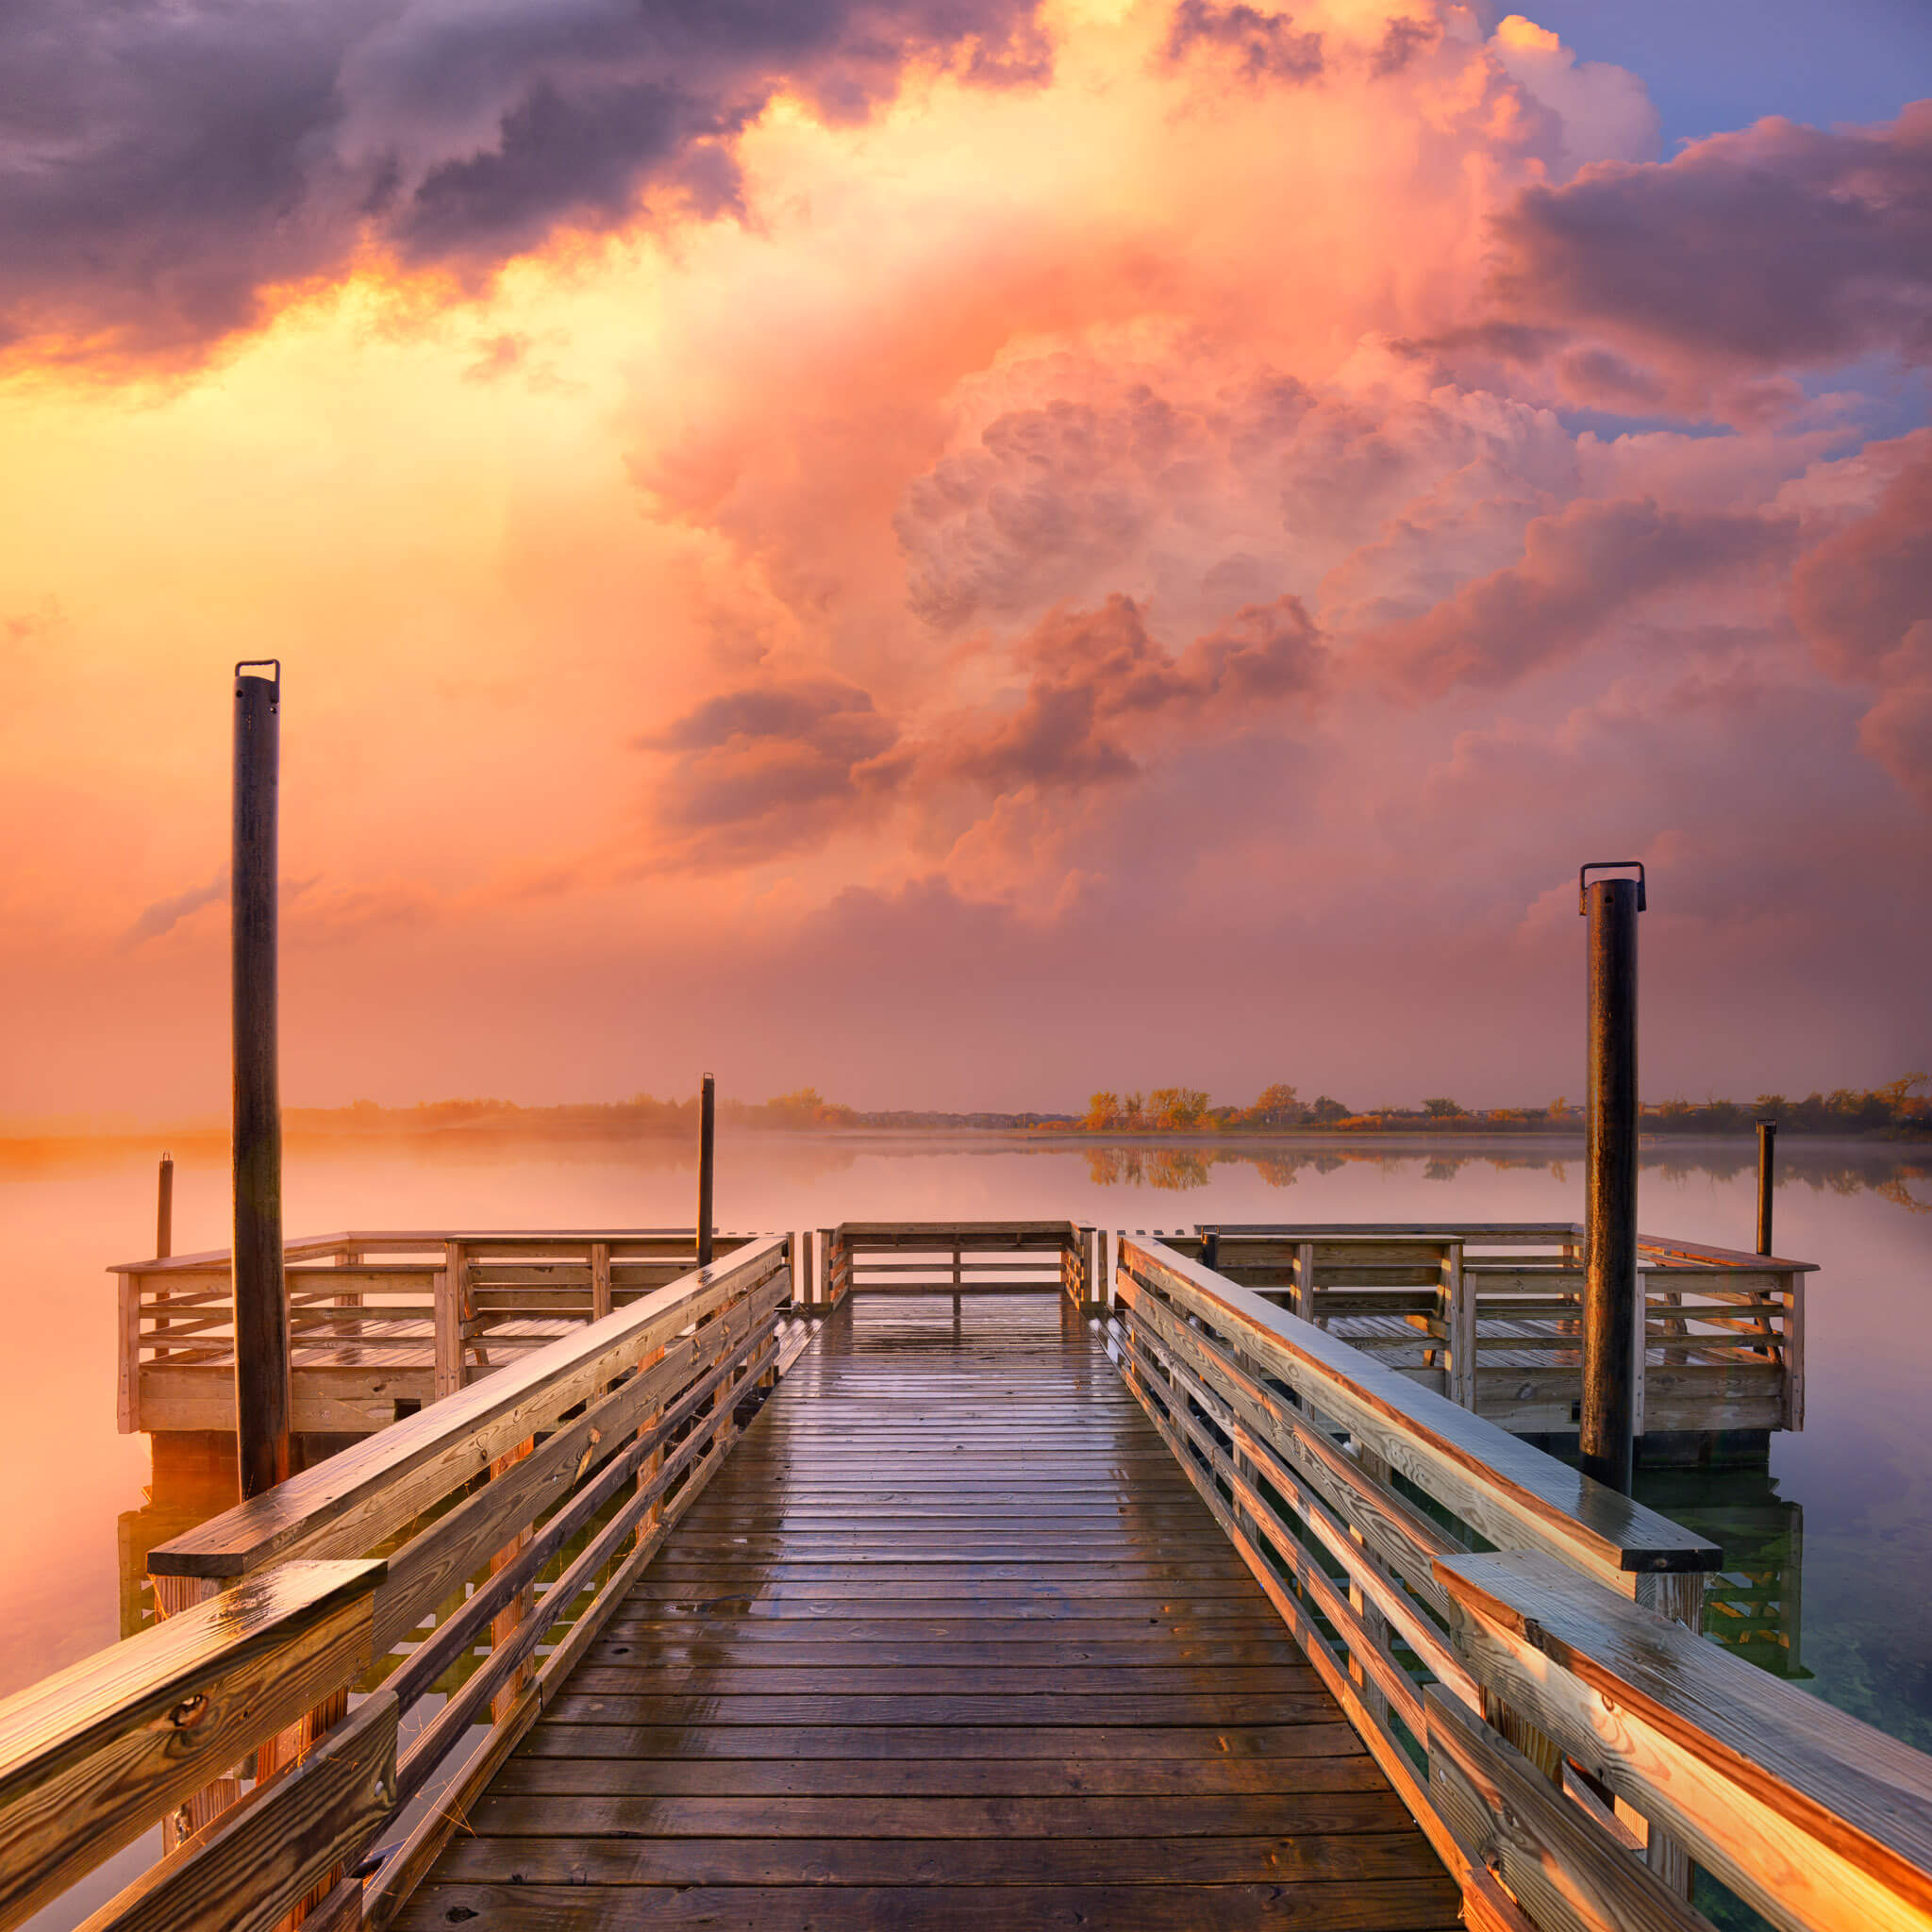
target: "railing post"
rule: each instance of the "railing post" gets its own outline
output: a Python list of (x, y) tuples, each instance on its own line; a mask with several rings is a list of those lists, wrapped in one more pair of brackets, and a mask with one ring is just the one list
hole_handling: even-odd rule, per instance
[(715, 1086), (713, 1074), (705, 1073), (701, 1081), (696, 1257), (699, 1267), (708, 1266), (713, 1260), (713, 1196), (715, 1133)]
[(1476, 1344), (1477, 1322), (1476, 1289), (1464, 1273), (1462, 1244), (1458, 1241), (1449, 1243), (1441, 1264), (1449, 1337), (1449, 1398), (1465, 1409), (1477, 1412), (1479, 1357)]
[[(236, 666), (231, 890), (233, 1081), (233, 1274), (238, 1460), (243, 1499), (262, 1493), (288, 1476), (291, 1397), (281, 1203), (281, 1140), (277, 1038), (277, 866), (279, 662), (263, 660)], [(273, 662), (275, 678), (242, 674)]]
[(1757, 1251), (1761, 1257), (1773, 1255), (1773, 1220), (1774, 1175), (1774, 1151), (1777, 1124), (1774, 1119), (1759, 1119), (1757, 1123), (1758, 1163), (1757, 1169)]
[(1643, 878), (1607, 878), (1587, 883), (1588, 864), (1579, 879), (1580, 909), (1588, 918), (1589, 1059), (1586, 1165), (1586, 1249), (1580, 1458), (1585, 1474), (1624, 1494), (1630, 1494), (1634, 1461), (1635, 1351), (1642, 1324), (1637, 1270), (1638, 1086), (1637, 922), (1645, 903)]
[(451, 1241), (444, 1243), (445, 1267), (436, 1275), (433, 1291), (434, 1356), (434, 1395), (437, 1400), (462, 1388), (464, 1353), (462, 1291), (466, 1262), (462, 1242)]
[(612, 1312), (612, 1295), (610, 1244), (607, 1242), (591, 1242), (590, 1249), (591, 1283), (591, 1320), (595, 1323)]
[[(513, 1641), (534, 1603), (534, 1590), (525, 1587), (491, 1620), (491, 1648), (500, 1648)], [(492, 1723), (501, 1723), (509, 1714), (528, 1685), (535, 1667), (527, 1660), (518, 1665), (492, 1695), (491, 1708)], [(513, 1566), (533, 1534), (530, 1528), (525, 1525), (490, 1558), (490, 1572), (492, 1576)], [(491, 1461), (490, 1473), (492, 1482), (508, 1474), (518, 1463), (535, 1452), (535, 1438), (526, 1438), (506, 1455)]]

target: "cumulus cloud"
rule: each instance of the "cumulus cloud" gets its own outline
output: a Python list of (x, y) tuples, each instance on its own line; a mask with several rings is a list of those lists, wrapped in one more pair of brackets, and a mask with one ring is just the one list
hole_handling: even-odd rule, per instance
[(227, 0), (22, 0), (0, 19), (0, 339), (68, 352), (191, 353), (258, 318), (267, 289), (338, 274), (360, 256), (478, 274), (542, 242), (560, 226), (605, 231), (631, 219), (648, 193), (708, 215), (736, 202), (735, 139), (782, 88), (835, 119), (863, 116), (916, 61), (950, 62), (989, 84), (1043, 75), (1046, 55), (1027, 0), (761, 0), (724, 8), (672, 0), (503, 0), (485, 8), (450, 0), (318, 0), (314, 6), (264, 8)]
[(1792, 574), (1792, 613), (1823, 667), (1836, 677), (1877, 687), (1879, 695), (1864, 721), (1860, 735), (1869, 753), (1908, 791), (1932, 808), (1932, 430), (1865, 451), (1858, 467), (1886, 478), (1865, 514), (1853, 516), (1807, 553)]
[(1248, 606), (1174, 655), (1150, 636), (1143, 613), (1131, 598), (1116, 593), (1097, 609), (1056, 611), (1020, 642), (1013, 657), (1029, 677), (1024, 700), (1008, 714), (951, 719), (928, 756), (928, 770), (937, 778), (964, 778), (1002, 792), (1020, 787), (1072, 788), (1126, 778), (1139, 769), (1129, 747), (1136, 720), (1186, 731), (1211, 715), (1224, 725), (1241, 709), (1313, 693), (1322, 680), (1324, 654), (1312, 623), (1298, 600), (1287, 595), (1267, 606)]
[(899, 729), (876, 710), (871, 693), (838, 679), (772, 680), (730, 690), (705, 701), (659, 736), (639, 740), (641, 749), (672, 753), (674, 762), (656, 793), (656, 822), (682, 860), (706, 867), (772, 858), (821, 841), (893, 790), (904, 772), (904, 759), (893, 758)]
[(1588, 162), (1613, 159), (1636, 161), (1654, 159), (1660, 138), (1660, 120), (1641, 79), (1627, 70), (1603, 61), (1578, 63), (1573, 51), (1563, 46), (1559, 37), (1518, 13), (1502, 20), (1491, 42), (1498, 61), (1533, 99), (1555, 113), (1561, 124), (1562, 169), (1570, 174)]
[(1529, 186), (1495, 218), (1501, 258), (1493, 288), (1515, 320), (1607, 336), (1677, 377), (1676, 401), (1687, 403), (1787, 368), (1827, 365), (1883, 349), (1921, 363), (1932, 358), (1932, 101), (1922, 101), (1882, 127), (1822, 130), (1775, 119), (1694, 142), (1664, 165), (1603, 164), (1564, 186)]
[(1411, 695), (1440, 695), (1457, 684), (1503, 685), (1589, 642), (1615, 616), (1644, 597), (1775, 560), (1790, 548), (1791, 525), (1754, 513), (1674, 511), (1647, 500), (1582, 500), (1529, 524), (1522, 560), (1465, 584), (1424, 616), (1367, 637), (1364, 648), (1391, 684)]
[(1215, 0), (1179, 0), (1167, 42), (1167, 59), (1176, 63), (1196, 51), (1210, 50), (1232, 62), (1237, 72), (1251, 83), (1266, 80), (1296, 82), (1312, 80), (1321, 75), (1324, 61), (1322, 34), (1298, 29), (1291, 15), (1260, 9), (1245, 4), (1218, 5)]

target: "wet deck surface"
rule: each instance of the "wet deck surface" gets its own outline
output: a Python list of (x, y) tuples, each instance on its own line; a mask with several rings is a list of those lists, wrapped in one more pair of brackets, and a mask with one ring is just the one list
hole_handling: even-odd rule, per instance
[(1093, 1333), (1055, 1295), (898, 1296), (846, 1302), (779, 1389), (397, 1921), (404, 1928), (869, 1927), (1448, 1928), (1458, 1924), (1456, 1888), (1125, 1390)]

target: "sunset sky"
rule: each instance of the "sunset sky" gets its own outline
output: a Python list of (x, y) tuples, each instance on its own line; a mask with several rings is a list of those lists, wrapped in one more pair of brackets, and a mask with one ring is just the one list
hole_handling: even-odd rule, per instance
[(701, 1066), (750, 1099), (809, 1082), (856, 1106), (1072, 1108), (1093, 1088), (1187, 1081), (1236, 1101), (1275, 1078), (1369, 1104), (1540, 1102), (1582, 1090), (1582, 860), (1643, 859), (1644, 1085), (1651, 1097), (1872, 1084), (1932, 1063), (1932, 11), (1915, 0), (1554, 0), (1529, 16), (1433, 0), (1328, 0), (1282, 12), (1218, 0), (24, 0), (0, 15), (0, 1116), (220, 1117), (225, 1098), (230, 666), (283, 660), (284, 1093), (294, 1104), (490, 1094), (537, 1101), (690, 1091)]

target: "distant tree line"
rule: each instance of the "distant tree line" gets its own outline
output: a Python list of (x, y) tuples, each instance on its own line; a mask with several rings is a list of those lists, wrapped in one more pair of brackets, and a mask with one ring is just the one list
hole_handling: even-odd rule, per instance
[[(1087, 1132), (1109, 1134), (1194, 1132), (1257, 1133), (1313, 1130), (1349, 1132), (1430, 1131), (1493, 1132), (1574, 1131), (1582, 1124), (1581, 1110), (1562, 1095), (1543, 1107), (1471, 1109), (1448, 1095), (1425, 1097), (1418, 1108), (1391, 1103), (1359, 1110), (1324, 1092), (1305, 1103), (1292, 1085), (1276, 1081), (1248, 1106), (1213, 1105), (1207, 1091), (1176, 1086), (1143, 1091), (1101, 1091), (1092, 1094), (1078, 1125)], [(1702, 1102), (1675, 1099), (1642, 1106), (1642, 1125), (1645, 1132), (1720, 1135), (1748, 1131), (1757, 1120), (1769, 1118), (1794, 1134), (1932, 1133), (1932, 1097), (1918, 1092), (1929, 1076), (1917, 1073), (1871, 1090), (1840, 1090), (1793, 1101), (1781, 1094), (1761, 1094), (1749, 1102), (1713, 1098)]]
[[(1562, 1095), (1543, 1107), (1469, 1108), (1449, 1095), (1427, 1096), (1418, 1108), (1391, 1104), (1358, 1109), (1325, 1092), (1305, 1102), (1291, 1084), (1275, 1081), (1247, 1106), (1214, 1105), (1208, 1091), (1181, 1086), (1091, 1094), (1085, 1114), (865, 1111), (827, 1099), (810, 1085), (758, 1103), (721, 1098), (721, 1118), (732, 1125), (791, 1130), (828, 1128), (1074, 1130), (1104, 1135), (1167, 1134), (1429, 1133), (1496, 1134), (1574, 1132), (1582, 1125), (1581, 1110)], [(563, 1135), (696, 1132), (697, 1098), (665, 1099), (640, 1092), (624, 1101), (530, 1108), (497, 1099), (459, 1099), (391, 1108), (365, 1100), (339, 1109), (290, 1108), (292, 1132), (474, 1132), (494, 1130)], [(1932, 1137), (1932, 1100), (1925, 1074), (1913, 1074), (1875, 1088), (1813, 1093), (1801, 1100), (1766, 1092), (1750, 1100), (1677, 1098), (1643, 1105), (1641, 1124), (1646, 1135), (1723, 1136), (1749, 1132), (1755, 1121), (1769, 1117), (1792, 1135)]]

